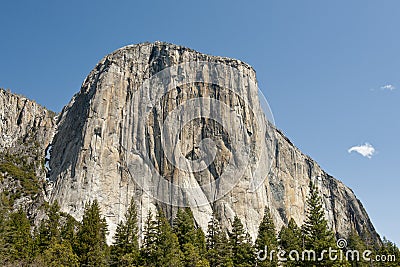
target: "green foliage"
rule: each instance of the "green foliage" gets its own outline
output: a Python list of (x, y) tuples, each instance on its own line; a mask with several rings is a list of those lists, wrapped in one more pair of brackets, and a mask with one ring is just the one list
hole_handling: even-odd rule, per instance
[(0, 173), (6, 173), (16, 179), (20, 181), (21, 185), (21, 191), (17, 192), (20, 196), (22, 193), (29, 194), (37, 194), (39, 190), (39, 181), (36, 176), (31, 166), (24, 165), (20, 167), (13, 163), (12, 159), (16, 159), (19, 163), (20, 159), (19, 158), (7, 156), (5, 162), (0, 163)]
[(42, 183), (36, 176), (37, 164), (39, 160), (38, 153), (39, 149), (35, 147), (34, 142), (27, 145), (23, 145), (22, 148), (29, 150), (31, 149), (35, 151), (24, 153), (25, 149), (22, 153), (14, 154), (4, 151), (0, 152), (0, 183), (6, 183), (8, 187), (12, 186), (12, 190), (0, 192), (0, 201), (2, 205), (9, 209), (13, 207), (16, 200), (21, 198), (27, 196), (34, 200), (36, 199), (42, 187)]
[(155, 221), (150, 212), (146, 224), (145, 237), (142, 252), (142, 265), (149, 266), (164, 267), (162, 266), (178, 267), (183, 266), (182, 260), (183, 258), (183, 254), (179, 247), (179, 240), (161, 209), (158, 209)]
[(232, 250), (228, 239), (226, 234), (223, 230), (219, 221), (214, 213), (212, 218), (208, 225), (208, 229), (206, 238), (207, 254), (207, 258), (211, 267), (229, 267), (233, 266), (232, 255)]
[(267, 256), (267, 259), (263, 261), (257, 259), (257, 266), (277, 266), (277, 259), (276, 254), (271, 260), (269, 252), (273, 250), (277, 252), (278, 246), (278, 242), (277, 242), (275, 226), (271, 216), (269, 208), (265, 207), (264, 216), (262, 221), (259, 227), (258, 234), (255, 245), (257, 251), (263, 251), (264, 253), (268, 253), (268, 255), (260, 254), (261, 258), (264, 256)]
[(235, 267), (249, 267), (254, 266), (255, 262), (255, 256), (251, 242), (250, 236), (245, 232), (243, 225), (239, 218), (236, 215), (232, 224), (232, 230), (229, 234), (230, 239), (230, 243), (232, 251), (232, 260)]
[(157, 244), (156, 246), (158, 232), (157, 231), (157, 222), (153, 219), (153, 215), (150, 210), (145, 224), (143, 245), (140, 252), (141, 254), (141, 261), (142, 265), (153, 266), (157, 263), (156, 262), (155, 258), (157, 249)]
[(173, 229), (178, 238), (181, 249), (186, 243), (194, 244), (196, 243), (197, 235), (196, 229), (194, 225), (194, 221), (193, 216), (190, 210), (191, 209), (178, 209), (178, 211), (173, 223)]
[(205, 240), (205, 236), (201, 228), (196, 229), (194, 222), (193, 214), (189, 208), (184, 209), (178, 209), (177, 215), (174, 221), (173, 226), (174, 233), (177, 235), (181, 251), (183, 252), (184, 258), (184, 266), (190, 267), (203, 266), (208, 266), (208, 261), (204, 257), (206, 253)]
[(5, 259), (6, 253), (6, 244), (5, 235), (7, 230), (6, 225), (6, 220), (5, 215), (6, 211), (0, 200), (0, 266), (3, 265), (3, 259)]
[(5, 258), (7, 260), (10, 262), (17, 262), (17, 261), (26, 263), (31, 261), (34, 254), (34, 243), (30, 232), (31, 230), (31, 226), (25, 212), (21, 208), (18, 211), (11, 213), (5, 227), (4, 239), (6, 245)]
[[(46, 212), (47, 218), (42, 221), (35, 236), (35, 243), (36, 249), (39, 254), (35, 260), (37, 265), (54, 266), (78, 266), (79, 258), (73, 250), (72, 246), (74, 239), (63, 235), (63, 231), (70, 221), (77, 222), (70, 216), (60, 212), (60, 208), (57, 202), (55, 202), (51, 205), (46, 205)], [(63, 226), (61, 223), (62, 219), (66, 221)]]
[[(336, 248), (335, 236), (333, 232), (329, 230), (325, 217), (321, 199), (318, 193), (318, 190), (315, 184), (310, 181), (309, 188), (310, 191), (307, 200), (307, 216), (304, 224), (302, 229), (304, 238), (304, 249), (308, 250), (312, 250), (316, 252), (316, 255), (322, 255), (322, 251), (330, 248)], [(329, 255), (325, 254), (324, 260), (315, 262), (314, 266), (334, 266), (334, 262), (330, 261), (327, 257)]]
[[(365, 243), (358, 234), (358, 233), (353, 230), (347, 239), (348, 244), (347, 246), (347, 250), (356, 251), (357, 251), (362, 254), (362, 252), (366, 250), (367, 248), (366, 244)], [(352, 267), (365, 267), (370, 266), (370, 263), (362, 260), (362, 256), (359, 254), (358, 259), (356, 255), (353, 258), (352, 254), (348, 254), (349, 256), (349, 261)]]
[(79, 258), (74, 252), (71, 245), (68, 241), (63, 241), (65, 242), (59, 243), (57, 242), (53, 243), (44, 251), (43, 256), (43, 261), (45, 265), (45, 266), (54, 267), (66, 267), (70, 267), (79, 266)]
[(172, 228), (164, 214), (162, 210), (159, 208), (156, 218), (157, 224), (157, 236), (156, 243), (157, 249), (156, 253), (158, 261), (158, 264), (155, 266), (166, 266), (175, 267), (183, 266), (181, 260), (183, 256), (181, 251), (179, 248), (179, 241), (177, 236), (173, 233)]
[(287, 261), (282, 263), (283, 266), (294, 267), (300, 265), (300, 261), (297, 261), (296, 254), (290, 255), (288, 254), (292, 251), (302, 252), (302, 234), (301, 230), (292, 218), (289, 222), (287, 227), (283, 226), (279, 234), (279, 245), (286, 253), (285, 257), (287, 258)]
[(130, 205), (125, 215), (125, 222), (120, 222), (117, 226), (116, 233), (114, 237), (115, 240), (113, 245), (111, 248), (111, 266), (137, 266), (139, 262), (139, 253), (138, 232), (138, 228), (137, 211), (135, 203), (133, 197), (130, 204)]
[(206, 237), (202, 229), (199, 227), (196, 231), (196, 246), (199, 252), (200, 256), (204, 259), (206, 258), (207, 250), (206, 241)]
[(74, 247), (79, 247), (75, 244), (76, 242), (77, 229), (79, 228), (79, 224), (71, 215), (67, 214), (63, 214), (64, 220), (65, 221), (61, 227), (61, 234), (62, 240), (67, 241)]
[(108, 247), (106, 243), (107, 225), (105, 219), (101, 216), (100, 207), (96, 199), (92, 204), (86, 203), (85, 210), (82, 222), (78, 231), (77, 236), (76, 250), (79, 257), (80, 264), (87, 266), (106, 266), (108, 258)]
[(191, 243), (185, 243), (182, 248), (183, 254), (183, 262), (185, 267), (194, 267), (205, 266), (209, 266), (209, 264), (207, 260), (202, 258), (200, 255), (197, 247)]
[(396, 267), (400, 266), (400, 252), (398, 247), (392, 242), (388, 240), (384, 237), (383, 240), (383, 244), (381, 248), (375, 253), (379, 256), (381, 261), (376, 263), (377, 266), (381, 266)]
[[(336, 248), (335, 240), (332, 232), (328, 229), (316, 187), (311, 184), (309, 197), (307, 201), (308, 208), (306, 221), (302, 228), (298, 227), (292, 218), (287, 226), (282, 227), (277, 241), (274, 224), (270, 212), (266, 209), (254, 247), (239, 218), (235, 216), (229, 236), (222, 228), (220, 222), (215, 215), (210, 220), (206, 238), (201, 228), (196, 226), (192, 213), (188, 208), (179, 210), (172, 227), (160, 208), (155, 217), (150, 214), (147, 219), (142, 247), (138, 245), (138, 216), (133, 199), (125, 215), (125, 219), (118, 224), (114, 243), (111, 249), (111, 257), (109, 257), (109, 248), (106, 243), (107, 224), (101, 214), (97, 201), (86, 205), (82, 222), (78, 222), (71, 216), (61, 212), (57, 203), (47, 205), (45, 218), (32, 236), (32, 226), (23, 209), (14, 212), (0, 199), (0, 266), (133, 266), (176, 267), (277, 266), (352, 266), (356, 267), (371, 266), (400, 266), (400, 252), (397, 246), (384, 238), (382, 246), (373, 251), (372, 259), (375, 255), (387, 257), (385, 262), (365, 262), (361, 261), (341, 262), (331, 262), (327, 260), (320, 262), (261, 262), (255, 262), (254, 248), (263, 249), (267, 246), (269, 251), (280, 248), (287, 252), (291, 251), (316, 250), (317, 256), (321, 249)], [(371, 241), (365, 233), (359, 234), (354, 231), (348, 237), (348, 250), (357, 250), (361, 252), (367, 249), (373, 250)], [(397, 261), (388, 261), (393, 255)]]
[(50, 245), (61, 242), (61, 231), (60, 220), (61, 216), (60, 215), (60, 208), (57, 202), (47, 207), (47, 214), (48, 218), (42, 221), (39, 227), (37, 236), (36, 237), (36, 245), (42, 254)]
[(4, 211), (3, 212), (3, 214), (8, 210), (10, 210), (14, 203), (13, 204), (13, 200), (10, 199), (9, 195), (10, 195), (8, 191), (2, 191), (4, 192), (0, 192), (0, 210)]

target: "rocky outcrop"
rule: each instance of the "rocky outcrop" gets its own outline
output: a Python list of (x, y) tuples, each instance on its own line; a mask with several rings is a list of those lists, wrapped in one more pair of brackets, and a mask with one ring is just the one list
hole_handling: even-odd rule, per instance
[(0, 192), (2, 196), (2, 202), (6, 200), (7, 203), (0, 203), (0, 205), (6, 204), (15, 209), (23, 207), (30, 217), (35, 220), (39, 211), (38, 207), (47, 199), (46, 190), (48, 194), (50, 189), (46, 181), (46, 177), (47, 171), (45, 167), (46, 150), (53, 137), (55, 125), (55, 113), (50, 111), (25, 97), (13, 94), (9, 91), (0, 89)]
[(36, 143), (45, 154), (46, 145), (50, 144), (53, 137), (53, 130), (55, 126), (55, 120), (54, 122), (55, 113), (46, 109), (35, 102), (24, 97), (12, 93), (3, 89), (0, 89), (0, 148), (2, 151), (7, 150), (11, 153), (18, 153), (32, 143)]
[[(57, 200), (63, 210), (80, 220), (86, 202), (98, 199), (109, 226), (111, 238), (118, 222), (122, 219), (131, 198), (134, 197), (139, 210), (141, 227), (149, 211), (160, 205), (172, 220), (177, 210), (177, 206), (190, 206), (199, 225), (205, 230), (213, 210), (219, 214), (224, 225), (229, 228), (234, 216), (238, 215), (254, 239), (266, 206), (270, 207), (276, 224), (280, 227), (293, 217), (299, 225), (305, 218), (305, 201), (310, 179), (318, 184), (330, 225), (340, 236), (346, 236), (352, 228), (370, 233), (375, 240), (380, 240), (364, 209), (351, 190), (340, 182), (327, 174), (311, 159), (304, 155), (267, 121), (260, 105), (255, 80), (255, 71), (248, 65), (238, 60), (205, 55), (187, 48), (165, 43), (155, 42), (124, 47), (103, 58), (85, 80), (80, 91), (63, 110), (57, 120), (57, 131), (52, 142), (50, 181), (55, 183), (51, 200)], [(184, 64), (203, 64), (194, 72), (188, 72)], [(215, 109), (213, 99), (222, 102), (225, 108)], [(168, 90), (158, 84), (172, 85)], [(169, 145), (165, 147), (165, 135)]]

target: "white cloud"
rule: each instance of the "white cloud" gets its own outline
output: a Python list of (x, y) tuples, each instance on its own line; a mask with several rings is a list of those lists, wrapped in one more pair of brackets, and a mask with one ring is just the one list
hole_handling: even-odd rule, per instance
[(396, 89), (396, 87), (395, 86), (391, 84), (386, 84), (388, 85), (383, 85), (385, 86), (379, 87), (383, 90), (387, 90), (392, 91)]
[(348, 148), (348, 153), (355, 152), (359, 153), (360, 154), (365, 157), (370, 158), (374, 155), (376, 151), (374, 147), (370, 144), (368, 143), (363, 144), (365, 145), (355, 146), (354, 146), (349, 149)]

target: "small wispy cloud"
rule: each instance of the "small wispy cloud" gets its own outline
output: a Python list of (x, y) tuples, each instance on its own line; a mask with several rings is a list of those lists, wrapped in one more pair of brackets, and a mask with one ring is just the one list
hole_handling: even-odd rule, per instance
[(387, 84), (385, 85), (380, 87), (381, 90), (387, 90), (392, 91), (396, 89), (397, 88), (393, 85), (391, 84)]
[(368, 143), (363, 144), (365, 145), (355, 146), (354, 146), (348, 149), (348, 153), (356, 152), (360, 154), (365, 157), (370, 158), (374, 155), (376, 151), (374, 147), (370, 144)]

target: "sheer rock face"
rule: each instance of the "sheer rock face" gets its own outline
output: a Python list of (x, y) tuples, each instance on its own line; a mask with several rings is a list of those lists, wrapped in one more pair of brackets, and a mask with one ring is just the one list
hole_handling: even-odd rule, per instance
[[(163, 92), (139, 90), (146, 79), (168, 67), (185, 62), (202, 61), (225, 64), (238, 70), (246, 77), (255, 81), (255, 72), (249, 65), (237, 60), (205, 55), (183, 47), (157, 42), (124, 47), (102, 59), (85, 80), (80, 91), (63, 110), (57, 121), (57, 130), (52, 143), (50, 180), (55, 183), (51, 198), (58, 201), (62, 209), (78, 219), (82, 217), (85, 203), (98, 199), (109, 226), (109, 242), (117, 224), (122, 219), (131, 198), (135, 199), (139, 211), (141, 229), (149, 211), (160, 205), (171, 220), (176, 213), (177, 207), (156, 200), (168, 194), (172, 201), (185, 204), (190, 203), (197, 223), (205, 230), (214, 208), (228, 230), (235, 215), (239, 216), (251, 236), (255, 239), (266, 205), (270, 208), (278, 229), (292, 218), (301, 225), (305, 218), (305, 204), (310, 178), (318, 184), (330, 225), (339, 235), (345, 236), (353, 229), (370, 232), (375, 240), (380, 240), (364, 209), (351, 190), (340, 182), (328, 175), (311, 159), (300, 152), (281, 133), (270, 126), (264, 119), (264, 125), (258, 125), (262, 131), (262, 135), (253, 134), (255, 117), (264, 117), (259, 103), (257, 90), (252, 90), (245, 84), (239, 90), (237, 95), (224, 91), (223, 86), (191, 84), (171, 90), (167, 95)], [(189, 159), (199, 158), (200, 139), (211, 138), (218, 147), (217, 154), (211, 167), (199, 172), (192, 173), (179, 169), (169, 162), (161, 148), (160, 136), (162, 125), (168, 114), (182, 103), (199, 95), (222, 100), (242, 119), (245, 130), (229, 137), (223, 127), (214, 121), (205, 119), (194, 120), (183, 127), (179, 135), (182, 154)], [(213, 202), (214, 191), (199, 187), (218, 178), (232, 156), (232, 149), (229, 138), (240, 138), (253, 153), (242, 178), (228, 194)], [(158, 182), (151, 170), (155, 170), (171, 183), (188, 184), (192, 191), (172, 190)], [(143, 114), (150, 100), (159, 95), (163, 95), (156, 107), (147, 114)], [(257, 190), (250, 190), (255, 175), (261, 175), (265, 180)], [(143, 181), (147, 188), (152, 188), (156, 198), (150, 197), (136, 181)], [(240, 95), (250, 100), (246, 105), (241, 102)], [(225, 85), (231, 77), (222, 77), (221, 84)], [(231, 117), (225, 117), (232, 124), (236, 123)], [(259, 166), (252, 166), (253, 161), (260, 161)], [(210, 200), (211, 204), (202, 205), (205, 200)], [(136, 173), (134, 166), (141, 166)], [(270, 157), (273, 163), (267, 162)]]

